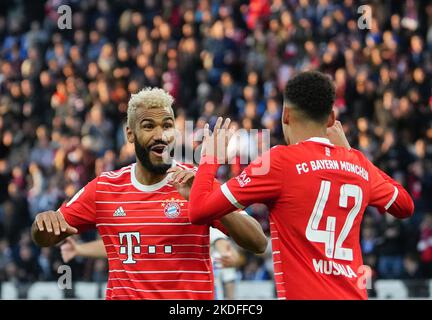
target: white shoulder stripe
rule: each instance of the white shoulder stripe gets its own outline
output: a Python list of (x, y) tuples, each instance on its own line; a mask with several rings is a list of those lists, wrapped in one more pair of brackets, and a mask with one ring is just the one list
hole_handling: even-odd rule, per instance
[(101, 173), (101, 174), (108, 175), (113, 177), (118, 176), (122, 174), (127, 171), (130, 171), (131, 167), (131, 165), (127, 166), (115, 171), (106, 171)]
[(240, 204), (237, 200), (233, 195), (226, 184), (225, 182), (221, 187), (221, 190), (222, 192), (225, 196), (231, 203), (232, 204), (236, 207), (240, 209), (244, 209), (244, 206)]
[(115, 174), (102, 173), (100, 176), (101, 177), (105, 177), (111, 179), (119, 178), (120, 177), (124, 174), (126, 173), (130, 173), (132, 171), (128, 170), (126, 170), (118, 174), (113, 175)]
[(393, 204), (396, 199), (398, 195), (398, 190), (395, 186), (394, 188), (394, 192), (393, 195), (391, 199), (387, 204), (385, 207), (385, 208), (387, 211), (392, 204)]

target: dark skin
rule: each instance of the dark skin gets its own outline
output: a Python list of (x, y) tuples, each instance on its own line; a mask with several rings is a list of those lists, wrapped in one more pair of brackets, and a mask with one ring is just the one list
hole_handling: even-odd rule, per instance
[(42, 247), (46, 247), (54, 245), (59, 242), (71, 235), (78, 233), (77, 229), (69, 225), (65, 220), (62, 214), (58, 211), (48, 211), (39, 213), (36, 217), (31, 229), (32, 238), (34, 242), (38, 245)]
[[(136, 111), (136, 116), (131, 126), (126, 128), (128, 143), (138, 144), (140, 152), (149, 152), (144, 155), (137, 155), (136, 178), (141, 184), (150, 185), (160, 182), (169, 174), (171, 174), (171, 181), (185, 199), (188, 199), (194, 176), (193, 170), (182, 170), (178, 168), (173, 168), (163, 173), (149, 170), (149, 166), (156, 168), (170, 165), (169, 152), (175, 143), (174, 115), (172, 109), (163, 107), (152, 108), (138, 107)], [(259, 223), (253, 217), (233, 212), (223, 217), (221, 221), (233, 240), (239, 245), (246, 249), (256, 253), (263, 253), (267, 245), (267, 239)], [(51, 246), (78, 232), (77, 229), (67, 224), (60, 212), (48, 211), (37, 215), (32, 227), (32, 237), (35, 243), (42, 247)], [(149, 163), (145, 166), (140, 159), (146, 158)]]
[[(149, 158), (152, 165), (159, 166), (165, 163), (171, 163), (171, 159), (168, 159), (168, 149), (173, 147), (175, 142), (175, 138), (174, 115), (171, 108), (137, 108), (135, 120), (133, 124), (134, 128), (126, 127), (127, 140), (131, 143), (137, 143), (141, 146), (150, 149)], [(166, 173), (159, 174), (148, 170), (142, 164), (137, 156), (136, 177), (139, 182), (145, 185), (151, 185), (159, 182), (166, 177)], [(163, 147), (166, 149), (160, 152)]]

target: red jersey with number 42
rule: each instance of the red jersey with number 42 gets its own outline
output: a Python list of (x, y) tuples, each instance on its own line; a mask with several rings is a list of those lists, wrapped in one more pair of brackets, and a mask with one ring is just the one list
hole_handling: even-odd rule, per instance
[[(294, 145), (275, 147), (252, 163), (239, 175), (207, 195), (194, 195), (194, 190), (205, 188), (204, 177), (210, 178), (213, 168), (208, 164), (200, 165), (191, 194), (192, 208), (200, 210), (194, 206), (193, 197), (199, 196), (203, 207), (216, 202), (220, 205), (212, 205), (206, 212), (217, 216), (217, 212), (223, 211), (222, 206), (229, 207), (242, 208), (256, 202), (268, 204), (270, 211), (270, 223), (276, 288), (279, 299), (367, 299), (366, 284), (367, 269), (363, 267), (362, 256), (360, 245), (360, 226), (365, 208), (369, 205), (376, 206), (381, 213), (388, 212), (400, 218), (412, 216), (413, 204), (407, 192), (397, 183), (380, 171), (359, 151), (331, 145), (328, 139), (313, 138)], [(191, 211), (190, 216), (199, 220), (198, 213)]]
[[(106, 248), (109, 264), (109, 274), (106, 299), (214, 299), (212, 267), (209, 250), (209, 225), (191, 225), (188, 216), (188, 203), (168, 181), (168, 176), (159, 183), (149, 186), (140, 184), (135, 177), (135, 163), (119, 170), (103, 173), (85, 186), (67, 203), (62, 205), (60, 210), (68, 224), (77, 228), (81, 232), (90, 229), (97, 228)], [(222, 225), (217, 220), (213, 225), (223, 230)], [(189, 167), (176, 163), (176, 165), (184, 169)]]

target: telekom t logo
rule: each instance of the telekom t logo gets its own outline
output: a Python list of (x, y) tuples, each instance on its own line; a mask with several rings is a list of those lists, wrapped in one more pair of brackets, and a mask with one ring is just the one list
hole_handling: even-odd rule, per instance
[[(140, 254), (141, 252), (140, 241), (140, 233), (138, 232), (126, 232), (122, 233), (119, 233), (120, 247), (120, 254), (127, 254), (127, 259), (122, 262), (125, 264), (135, 264), (136, 262), (137, 261), (133, 259), (133, 254)], [(124, 242), (123, 239), (126, 238), (126, 245), (123, 245)], [(134, 241), (133, 238), (137, 239), (136, 240), (136, 245), (134, 245)]]

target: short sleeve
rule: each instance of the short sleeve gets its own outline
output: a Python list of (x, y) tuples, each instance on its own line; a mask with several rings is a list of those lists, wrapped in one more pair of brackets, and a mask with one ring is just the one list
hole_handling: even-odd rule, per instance
[(96, 220), (96, 207), (95, 200), (97, 180), (99, 178), (95, 178), (75, 194), (68, 202), (63, 204), (59, 209), (68, 224), (78, 229), (79, 233), (95, 228)]

